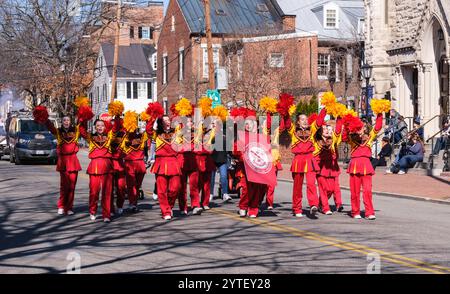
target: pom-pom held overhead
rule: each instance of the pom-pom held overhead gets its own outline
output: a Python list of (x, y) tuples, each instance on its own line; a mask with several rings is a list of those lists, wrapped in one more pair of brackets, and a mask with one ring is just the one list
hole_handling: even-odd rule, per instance
[(176, 109), (176, 104), (172, 104), (170, 108), (170, 112), (172, 115), (172, 117), (176, 117), (180, 115), (179, 114), (177, 110)]
[(237, 108), (233, 108), (230, 113), (231, 116), (235, 118), (241, 117), (245, 119), (245, 118), (252, 117), (256, 117), (256, 111), (245, 107), (241, 107)]
[(221, 119), (223, 121), (225, 121), (228, 115), (228, 111), (227, 108), (222, 105), (220, 105), (213, 109), (213, 111), (212, 115), (217, 117)]
[(121, 116), (124, 111), (124, 104), (120, 101), (116, 100), (110, 103), (109, 102), (108, 109), (108, 113), (113, 116)]
[(364, 124), (359, 117), (354, 116), (350, 114), (348, 114), (343, 117), (343, 124), (346, 131), (350, 134), (359, 132), (362, 128), (363, 128)]
[(154, 102), (148, 104), (148, 108), (146, 110), (147, 113), (151, 118), (156, 120), (164, 115), (164, 110), (160, 103), (156, 102)]
[(198, 103), (198, 107), (200, 108), (202, 112), (202, 116), (205, 117), (210, 116), (212, 113), (212, 99), (211, 99), (207, 97), (204, 97), (200, 99)]
[(83, 106), (89, 106), (89, 99), (87, 97), (83, 96), (80, 96), (76, 98), (73, 103), (74, 103), (75, 106), (79, 108)]
[(292, 116), (296, 113), (297, 109), (297, 107), (294, 103), (289, 109), (288, 112), (290, 116)]
[(259, 103), (260, 108), (264, 111), (272, 114), (276, 112), (277, 112), (277, 107), (278, 101), (275, 99), (271, 97), (267, 97), (267, 96), (261, 99)]
[(320, 101), (322, 105), (326, 107), (333, 104), (337, 103), (336, 98), (333, 92), (327, 92), (325, 93), (324, 93)]
[(193, 110), (192, 106), (190, 102), (187, 98), (182, 98), (175, 104), (175, 108), (176, 112), (179, 116), (191, 116), (193, 112)]
[(317, 120), (318, 116), (318, 114), (316, 113), (312, 113), (308, 118), (308, 124), (311, 125)]
[(358, 116), (356, 112), (352, 109), (347, 109), (343, 115), (340, 117), (343, 117), (347, 115), (351, 115), (356, 117)]
[(281, 116), (285, 117), (289, 115), (289, 110), (294, 103), (294, 98), (292, 95), (285, 93), (281, 93), (280, 96), (279, 102), (277, 107), (277, 111), (279, 112)]
[(146, 121), (146, 122), (150, 120), (151, 120), (151, 116), (145, 111), (143, 111), (140, 115), (140, 120), (142, 121)]
[(33, 111), (33, 115), (34, 119), (37, 123), (43, 124), (48, 121), (49, 116), (47, 108), (44, 106), (37, 106)]
[(136, 112), (132, 111), (127, 111), (124, 116), (124, 121), (123, 125), (127, 132), (135, 132), (138, 127), (138, 116)]
[(381, 113), (388, 112), (390, 111), (391, 107), (391, 103), (389, 100), (383, 99), (372, 99), (370, 103), (371, 108), (374, 113), (375, 114), (377, 115)]
[(340, 103), (335, 103), (327, 105), (326, 109), (328, 114), (329, 114), (336, 118), (339, 117), (343, 117), (345, 114), (347, 110), (346, 106)]
[(79, 121), (81, 121), (85, 122), (89, 121), (94, 117), (94, 113), (93, 113), (91, 108), (88, 106), (81, 106), (78, 110), (77, 116)]

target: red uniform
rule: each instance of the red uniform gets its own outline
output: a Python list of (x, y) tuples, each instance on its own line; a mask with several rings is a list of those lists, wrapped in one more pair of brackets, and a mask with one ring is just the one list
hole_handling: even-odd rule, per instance
[[(114, 211), (114, 189), (117, 195), (116, 204), (118, 208), (122, 208), (125, 200), (126, 184), (125, 168), (124, 157), (125, 155), (122, 150), (121, 145), (124, 140), (126, 133), (120, 125), (118, 128), (121, 131), (116, 132), (111, 143), (112, 158), (113, 168), (113, 186), (111, 198), (111, 210)], [(118, 119), (115, 123), (122, 123)]]
[[(278, 175), (278, 171), (282, 170), (281, 159), (281, 157), (278, 149), (279, 143), (279, 129), (276, 129), (274, 135), (273, 134), (271, 143), (274, 149), (272, 149), (272, 155), (274, 163), (274, 166), (276, 170), (276, 174)], [(268, 207), (273, 207), (274, 203), (274, 196), (275, 186), (268, 185), (267, 189), (266, 202)], [(269, 135), (267, 128), (264, 128), (263, 131), (264, 134)]]
[(57, 139), (57, 151), (58, 159), (56, 169), (60, 174), (60, 196), (57, 205), (58, 209), (63, 209), (65, 214), (66, 213), (73, 210), (74, 195), (78, 174), (78, 172), (82, 169), (77, 156), (79, 150), (78, 141), (80, 134), (78, 126), (67, 129), (61, 128), (56, 129), (50, 121), (47, 121), (46, 125), (49, 130)]
[(375, 215), (372, 200), (372, 176), (375, 172), (371, 163), (370, 159), (372, 156), (372, 152), (371, 148), (372, 144), (377, 137), (377, 133), (381, 130), (383, 117), (381, 113), (377, 117), (376, 124), (370, 133), (368, 139), (363, 143), (359, 137), (356, 141), (350, 134), (349, 137), (349, 142), (351, 149), (351, 160), (348, 167), (347, 173), (350, 173), (350, 185), (352, 209), (352, 216), (360, 215), (360, 203), (361, 185), (363, 189), (363, 198), (365, 209), (365, 215), (368, 216)]
[(108, 134), (92, 134), (87, 132), (85, 125), (81, 124), (80, 127), (80, 132), (82, 136), (89, 144), (89, 159), (91, 160), (86, 173), (89, 174), (90, 180), (89, 186), (90, 190), (89, 199), (90, 214), (95, 215), (97, 211), (100, 189), (102, 193), (102, 212), (103, 218), (111, 218), (111, 203), (112, 183), (114, 167), (112, 161), (111, 144), (113, 137), (113, 130), (109, 131)]
[(181, 181), (181, 190), (178, 197), (180, 209), (180, 211), (188, 211), (187, 200), (187, 185), (189, 179), (189, 186), (191, 203), (191, 208), (200, 208), (199, 183), (199, 172), (196, 159), (196, 156), (194, 152), (194, 141), (193, 137), (194, 129), (191, 134), (192, 134), (191, 139), (184, 138), (183, 141), (182, 152), (178, 156), (179, 162), (182, 170)]
[[(314, 140), (315, 151), (314, 152), (315, 159), (319, 168), (317, 175), (317, 179), (319, 190), (321, 208), (324, 213), (330, 211), (328, 200), (334, 193), (335, 196), (335, 203), (338, 209), (342, 204), (342, 199), (339, 197), (340, 193), (336, 195), (336, 189), (341, 189), (335, 186), (340, 174), (340, 168), (338, 162), (338, 146), (342, 140), (342, 122), (339, 118), (336, 123), (336, 127), (331, 137), (327, 141), (319, 140)], [(317, 120), (317, 126), (322, 128), (323, 121)]]
[(214, 130), (210, 130), (204, 134), (201, 132), (199, 132), (199, 138), (195, 140), (194, 144), (195, 146), (195, 155), (196, 163), (199, 174), (198, 179), (198, 183), (199, 191), (201, 194), (201, 207), (209, 206), (210, 195), (211, 191), (211, 177), (212, 173), (216, 168), (215, 164), (211, 156), (213, 151), (211, 147), (214, 134)]
[[(150, 171), (156, 175), (157, 191), (162, 217), (168, 216), (172, 216), (172, 208), (173, 208), (179, 192), (181, 188), (180, 175), (181, 177), (181, 169), (179, 160), (177, 159), (178, 153), (177, 147), (182, 143), (182, 138), (177, 135), (177, 131), (172, 129), (160, 134), (154, 134), (152, 139), (156, 142), (155, 155), (155, 163)], [(149, 123), (146, 128), (149, 129)]]
[[(288, 119), (288, 123), (287, 127), (291, 136), (292, 145), (291, 146), (291, 150), (294, 154), (294, 158), (291, 166), (291, 170), (294, 182), (293, 189), (293, 213), (296, 214), (302, 213), (302, 203), (303, 193), (302, 188), (304, 179), (306, 176), (307, 188), (307, 196), (310, 207), (317, 207), (319, 204), (315, 182), (316, 182), (316, 174), (319, 169), (314, 159), (313, 153), (315, 148), (314, 147), (313, 139), (318, 129), (316, 121), (313, 123), (309, 129), (303, 129), (301, 128), (297, 129)], [(317, 119), (319, 121), (323, 121), (326, 115), (326, 112), (322, 111)]]
[(124, 154), (125, 169), (126, 175), (126, 181), (128, 193), (129, 202), (131, 206), (137, 206), (138, 198), (138, 194), (140, 189), (142, 185), (143, 180), (146, 173), (146, 168), (144, 160), (145, 155), (144, 152), (145, 147), (148, 140), (148, 136), (147, 133), (137, 133), (128, 133), (125, 137), (121, 145), (121, 149)]

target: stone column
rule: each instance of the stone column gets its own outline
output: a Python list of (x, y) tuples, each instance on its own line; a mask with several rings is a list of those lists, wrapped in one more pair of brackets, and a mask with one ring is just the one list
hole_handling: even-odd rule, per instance
[(418, 73), (418, 113), (419, 117), (423, 118), (424, 116), (424, 105), (425, 94), (424, 81), (425, 79), (424, 68), (422, 64), (418, 63), (416, 66)]
[[(431, 72), (432, 64), (423, 64), (424, 84), (424, 92), (423, 90), (424, 95), (422, 104), (423, 116), (423, 123), (427, 122), (433, 115), (432, 101), (434, 100), (434, 96), (432, 82), (432, 76)], [(429, 124), (424, 128), (425, 134), (425, 139), (432, 134), (431, 133), (434, 128)]]

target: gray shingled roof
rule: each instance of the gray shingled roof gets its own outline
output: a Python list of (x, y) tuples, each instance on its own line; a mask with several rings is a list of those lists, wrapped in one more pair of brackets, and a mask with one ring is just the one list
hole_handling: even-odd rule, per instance
[[(129, 46), (120, 46), (119, 49), (118, 78), (135, 78), (139, 77), (150, 78), (156, 76), (156, 71), (154, 71), (150, 63), (149, 59), (156, 50), (152, 45), (133, 44)], [(101, 46), (106, 63), (109, 75), (112, 76), (112, 68), (114, 57), (114, 45), (107, 43), (103, 43)]]
[[(263, 33), (272, 30), (280, 29), (282, 25), (282, 20), (283, 12), (278, 5), (275, 0), (211, 0), (211, 26), (213, 34), (234, 34), (238, 33), (249, 34), (254, 34)], [(204, 32), (204, 7), (201, 0), (176, 0), (181, 8), (184, 16), (192, 33), (200, 33)]]

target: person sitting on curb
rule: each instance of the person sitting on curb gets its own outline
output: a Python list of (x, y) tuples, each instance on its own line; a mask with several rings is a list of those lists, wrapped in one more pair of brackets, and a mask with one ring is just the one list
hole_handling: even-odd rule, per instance
[(424, 145), (420, 138), (420, 136), (415, 132), (410, 135), (408, 143), (403, 143), (400, 151), (395, 161), (391, 166), (386, 172), (389, 173), (397, 173), (400, 175), (406, 174), (408, 168), (412, 167), (418, 162), (422, 162), (424, 157)]
[(386, 158), (390, 157), (393, 151), (392, 146), (391, 146), (389, 137), (383, 137), (381, 142), (382, 146), (381, 150), (378, 154), (377, 158), (372, 158), (371, 160), (372, 166), (373, 166), (375, 170), (377, 166), (387, 166), (387, 163)]

